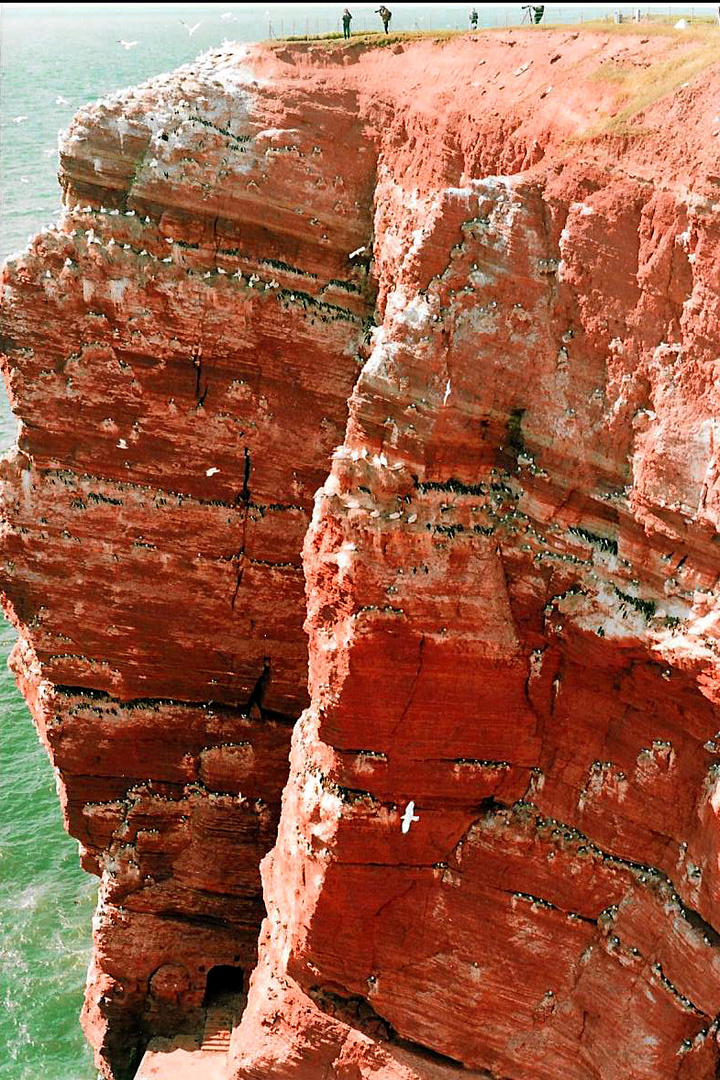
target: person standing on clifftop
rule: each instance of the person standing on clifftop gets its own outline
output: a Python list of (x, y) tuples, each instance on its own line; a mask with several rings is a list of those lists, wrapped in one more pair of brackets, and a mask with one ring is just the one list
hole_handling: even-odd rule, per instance
[(388, 28), (392, 15), (391, 11), (384, 5), (375, 10), (380, 16), (383, 23), (385, 34), (388, 34)]
[(470, 28), (472, 30), (477, 30), (478, 24), (478, 12), (474, 6), (471, 11), (469, 16)]
[(351, 35), (350, 27), (352, 16), (348, 8), (345, 8), (342, 15), (343, 33), (343, 38), (349, 39)]

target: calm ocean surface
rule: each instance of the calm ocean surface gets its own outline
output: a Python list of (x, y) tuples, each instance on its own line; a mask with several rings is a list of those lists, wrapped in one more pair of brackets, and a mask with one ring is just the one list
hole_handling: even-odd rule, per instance
[[(29, 235), (55, 218), (61, 196), (56, 178), (58, 130), (66, 127), (78, 107), (107, 93), (177, 67), (224, 40), (251, 41), (284, 34), (324, 33), (338, 29), (342, 5), (316, 4), (202, 4), (35, 4), (3, 4), (0, 19), (0, 260), (24, 245)], [(26, 708), (4, 666), (14, 638), (11, 629), (0, 618), (0, 737), (2, 741), (2, 768), (0, 772), (0, 910), (2, 916), (0, 1004), (2, 1020), (0, 1075), (5, 1080), (95, 1080), (90, 1055), (77, 1023), (90, 947), (91, 919), (97, 883), (79, 870), (75, 843), (63, 831), (51, 769), (32, 727)], [(469, 4), (393, 4), (393, 29), (465, 28)], [(500, 26), (520, 22), (520, 4), (477, 5), (482, 26)], [(568, 21), (599, 16), (630, 5), (565, 5), (562, 17)], [(13, 445), (15, 423), (0, 390), (0, 451)], [(377, 27), (373, 4), (354, 4), (354, 31)], [(649, 5), (652, 10), (677, 14), (690, 13), (690, 5)], [(716, 5), (695, 4), (694, 13), (714, 13)], [(550, 20), (561, 21), (560, 6), (547, 6)], [(191, 37), (180, 21), (200, 25)], [(138, 42), (129, 50), (119, 45), (119, 39)]]

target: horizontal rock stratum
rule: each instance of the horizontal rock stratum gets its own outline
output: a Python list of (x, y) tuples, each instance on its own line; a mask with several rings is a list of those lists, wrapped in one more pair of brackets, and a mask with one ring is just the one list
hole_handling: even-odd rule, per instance
[[(713, 29), (682, 34), (528, 29), (431, 41), (231, 47), (78, 112), (60, 148), (64, 215), (5, 266), (1, 352), (12, 405), (20, 424), (17, 448), (3, 461), (2, 594), (19, 637), (11, 662), (55, 769), (67, 826), (101, 884), (83, 1023), (104, 1077), (127, 1080), (151, 1037), (179, 1035), (185, 1068), (224, 1080), (442, 1080), (712, 1080), (720, 1066), (720, 866), (720, 560), (720, 77)], [(250, 994), (225, 1053), (191, 1055), (215, 987), (233, 983)]]

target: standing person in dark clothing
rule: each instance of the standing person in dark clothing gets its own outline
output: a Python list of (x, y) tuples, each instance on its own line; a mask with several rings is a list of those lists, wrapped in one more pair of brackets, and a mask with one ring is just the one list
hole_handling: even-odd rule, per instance
[(473, 7), (470, 13), (469, 18), (470, 26), (471, 30), (476, 30), (478, 26), (478, 13), (475, 7)]
[(383, 5), (375, 10), (380, 16), (383, 23), (385, 34), (388, 34), (388, 28), (392, 15), (391, 11), (385, 6)]
[(343, 38), (350, 38), (351, 34), (350, 27), (352, 16), (348, 8), (345, 8), (342, 15), (343, 33)]

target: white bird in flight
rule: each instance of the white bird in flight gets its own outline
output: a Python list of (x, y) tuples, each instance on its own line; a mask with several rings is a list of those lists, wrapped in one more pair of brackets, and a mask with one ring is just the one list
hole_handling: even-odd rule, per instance
[(27, 120), (28, 116), (20, 115), (13, 118), (13, 122), (17, 124), (21, 123)]
[(138, 45), (138, 41), (134, 41), (130, 42), (123, 39), (118, 39), (118, 43), (120, 44), (127, 50)]
[(197, 30), (202, 24), (203, 20), (201, 20), (195, 24), (191, 26), (187, 23), (181, 19), (181, 24), (187, 31), (190, 38)]
[(57, 105), (70, 105), (70, 101), (63, 96), (59, 94), (56, 98), (55, 103)]
[(415, 806), (414, 801), (410, 801), (407, 805), (404, 812), (401, 823), (401, 829), (403, 834), (407, 834), (409, 831), (412, 823), (419, 821), (419, 816), (414, 814)]
[(228, 11), (221, 15), (220, 19), (224, 21), (235, 21), (235, 16), (232, 11)]

